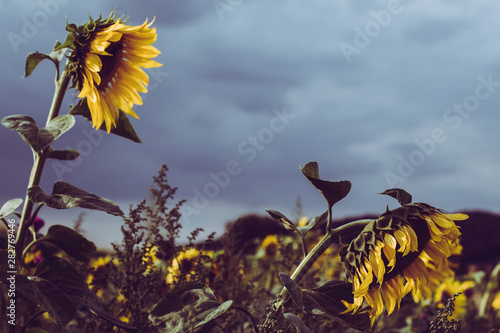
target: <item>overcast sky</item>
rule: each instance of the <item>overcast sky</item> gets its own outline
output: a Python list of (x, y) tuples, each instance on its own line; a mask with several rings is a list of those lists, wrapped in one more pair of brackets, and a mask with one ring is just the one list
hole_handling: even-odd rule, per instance
[[(305, 214), (311, 217), (322, 213), (326, 207), (321, 196), (300, 173), (299, 165), (318, 160), (322, 179), (352, 181), (352, 192), (333, 208), (337, 216), (384, 212), (386, 206), (395, 207), (393, 199), (376, 194), (390, 187), (402, 187), (412, 194), (415, 199), (449, 211), (480, 208), (500, 213), (500, 113), (500, 3), (496, 1), (362, 1), (234, 0), (140, 2), (136, 1), (0, 0), (1, 54), (1, 118), (11, 114), (29, 114), (43, 126), (53, 93), (53, 64), (43, 61), (30, 78), (23, 78), (25, 56), (32, 51), (50, 52), (56, 40), (64, 41), (66, 21), (81, 24), (102, 12), (105, 16), (113, 9), (129, 17), (129, 24), (137, 25), (156, 16), (158, 59), (165, 66), (150, 71), (150, 92), (143, 97), (144, 105), (133, 108), (141, 119), (131, 121), (143, 142), (139, 144), (93, 130), (83, 118), (77, 118), (77, 125), (54, 144), (55, 148), (81, 149), (82, 157), (69, 166), (47, 162), (41, 186), (50, 194), (53, 182), (59, 179), (117, 202), (124, 211), (147, 196), (152, 179), (164, 162), (169, 166), (169, 183), (179, 188), (177, 199), (187, 199), (184, 212), (184, 231), (199, 227), (220, 232), (226, 222), (248, 212), (264, 213), (267, 207), (290, 215), (300, 194)], [(15, 196), (23, 198), (32, 162), (30, 150), (17, 134), (3, 127), (0, 131), (1, 149), (0, 204)], [(121, 219), (99, 212), (87, 213), (84, 226), (87, 236), (101, 246), (120, 240)], [(59, 223), (71, 226), (79, 210), (58, 211), (45, 207), (40, 214), (49, 224)], [(78, 99), (68, 92), (61, 115)]]

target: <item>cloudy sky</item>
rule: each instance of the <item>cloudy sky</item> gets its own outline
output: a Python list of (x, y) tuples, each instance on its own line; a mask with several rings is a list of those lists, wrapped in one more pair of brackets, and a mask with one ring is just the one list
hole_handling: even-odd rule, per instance
[[(316, 0), (307, 2), (295, 0), (266, 1), (250, 0), (170, 1), (157, 2), (46, 0), (34, 1), (0, 0), (1, 54), (1, 118), (11, 114), (28, 114), (44, 125), (53, 92), (53, 64), (44, 61), (29, 78), (23, 78), (25, 56), (32, 51), (50, 52), (56, 40), (64, 41), (66, 20), (79, 24), (114, 9), (129, 17), (129, 24), (137, 25), (156, 16), (160, 68), (150, 71), (150, 92), (143, 97), (145, 105), (134, 108), (141, 120), (131, 120), (143, 143), (139, 144), (92, 130), (84, 118), (78, 118), (76, 126), (53, 145), (57, 148), (81, 149), (82, 156), (70, 166), (47, 162), (41, 185), (50, 193), (54, 181), (62, 180), (117, 202), (123, 210), (147, 197), (152, 178), (164, 162), (169, 166), (169, 182), (179, 188), (177, 199), (187, 199), (183, 219), (185, 232), (197, 227), (220, 232), (226, 222), (248, 212), (263, 213), (267, 207), (290, 215), (299, 194), (307, 216), (320, 214), (326, 208), (321, 196), (300, 173), (299, 165), (318, 160), (322, 179), (352, 181), (351, 193), (334, 207), (337, 216), (384, 212), (385, 206), (396, 207), (392, 199), (376, 194), (390, 187), (403, 187), (417, 200), (448, 210), (484, 209), (500, 213), (500, 129), (500, 4), (496, 1), (378, 1), (362, 2)], [(0, 202), (23, 196), (32, 163), (31, 152), (15, 132), (0, 128), (1, 153)], [(101, 246), (120, 240), (120, 219), (98, 212), (87, 213), (84, 226), (87, 236)], [(79, 210), (58, 211), (45, 207), (40, 214), (49, 224), (58, 223), (71, 226)], [(61, 115), (78, 99), (68, 92)]]

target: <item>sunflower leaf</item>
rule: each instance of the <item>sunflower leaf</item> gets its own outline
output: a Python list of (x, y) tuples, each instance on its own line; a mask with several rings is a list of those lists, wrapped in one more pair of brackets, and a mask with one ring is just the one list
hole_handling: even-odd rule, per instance
[(3, 205), (0, 209), (0, 219), (2, 219), (8, 216), (14, 212), (22, 203), (24, 199), (16, 198), (10, 200), (3, 204)]
[(72, 257), (80, 261), (89, 261), (89, 256), (96, 251), (96, 247), (94, 243), (88, 240), (79, 233), (72, 229), (62, 225), (52, 225), (49, 229), (46, 235), (37, 240), (37, 242), (48, 242), (58, 247)]
[(388, 195), (394, 198), (403, 206), (412, 202), (412, 197), (409, 193), (402, 189), (398, 188), (390, 188), (392, 189), (388, 189), (381, 193), (379, 194), (383, 194)]
[(52, 195), (46, 195), (40, 186), (34, 186), (28, 189), (28, 197), (35, 203), (43, 203), (50, 207), (57, 209), (65, 209), (77, 207), (107, 212), (109, 214), (117, 216), (122, 216), (124, 215), (120, 208), (114, 202), (77, 188), (70, 184), (62, 181), (59, 181), (54, 184)]
[(330, 318), (344, 324), (360, 330), (365, 330), (371, 328), (371, 322), (368, 308), (359, 309), (355, 314), (346, 313), (342, 313), (347, 309), (342, 300), (353, 303), (352, 284), (341, 281), (329, 281), (321, 286), (310, 290), (306, 289), (302, 290), (302, 296), (304, 307), (304, 311), (309, 314), (320, 315)]
[(47, 154), (47, 158), (59, 160), (69, 161), (74, 160), (80, 156), (79, 152), (75, 150), (52, 150)]
[[(112, 127), (110, 132), (114, 134), (125, 138), (137, 143), (142, 143), (142, 142), (135, 131), (130, 121), (127, 116), (123, 111), (119, 110), (119, 117), (116, 123), (116, 127)], [(71, 109), (70, 114), (75, 115), (80, 115), (87, 119), (90, 123), (92, 120), (91, 114), (86, 101), (86, 98), (82, 99)], [(100, 128), (101, 130), (106, 131), (106, 127), (104, 123)]]
[(329, 206), (332, 207), (336, 203), (341, 200), (350, 192), (351, 186), (351, 182), (346, 180), (334, 182), (328, 181), (323, 180), (319, 178), (319, 170), (317, 162), (310, 162), (300, 169), (304, 175), (312, 184), (315, 187), (320, 191), (325, 198)]
[(2, 119), (2, 123), (5, 127), (18, 132), (21, 136), (31, 147), (37, 153), (46, 148), (54, 141), (73, 126), (75, 122), (73, 115), (65, 115), (54, 118), (49, 123), (47, 127), (43, 128), (39, 128), (33, 118), (25, 115), (11, 115), (13, 116), (8, 116)]
[(163, 299), (158, 302), (150, 312), (149, 318), (154, 327), (161, 333), (175, 333), (190, 332), (201, 327), (225, 313), (231, 306), (233, 301), (230, 300), (222, 303), (217, 299), (209, 287), (198, 283), (194, 283), (178, 287), (167, 294)]
[(284, 228), (290, 231), (296, 232), (300, 233), (296, 226), (283, 214), (279, 212), (274, 210), (266, 209), (266, 212), (273, 218), (283, 225)]
[(40, 53), (40, 52), (31, 53), (27, 56), (25, 66), (25, 78), (31, 75), (40, 62), (46, 59), (51, 60), (54, 64), (56, 66), (56, 70), (58, 70), (60, 62), (63, 59), (65, 51), (64, 49), (59, 49), (54, 51), (49, 54)]
[(280, 278), (287, 290), (290, 295), (295, 303), (299, 308), (304, 309), (304, 305), (302, 297), (302, 290), (298, 284), (285, 273), (280, 271), (279, 276)]
[(318, 226), (319, 226), (326, 222), (328, 215), (328, 211), (325, 211), (322, 215), (314, 217), (314, 218), (310, 220), (306, 226), (301, 227), (297, 227), (298, 231), (304, 236), (311, 230)]
[(20, 294), (38, 304), (49, 313), (52, 318), (58, 323), (65, 324), (72, 320), (76, 313), (78, 306), (84, 298), (86, 293), (87, 287), (85, 282), (81, 276), (70, 263), (61, 258), (52, 256), (44, 259), (37, 267), (33, 276), (27, 277), (18, 273), (16, 277), (16, 289)]
[(297, 333), (312, 333), (312, 332), (304, 323), (300, 318), (290, 313), (284, 313), (283, 316), (294, 325), (297, 331)]

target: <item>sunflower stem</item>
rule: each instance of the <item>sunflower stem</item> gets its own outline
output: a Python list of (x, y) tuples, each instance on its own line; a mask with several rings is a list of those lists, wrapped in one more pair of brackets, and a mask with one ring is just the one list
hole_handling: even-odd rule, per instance
[[(291, 275), (291, 279), (298, 283), (305, 275), (317, 260), (331, 245), (340, 241), (342, 236), (361, 232), (367, 224), (374, 220), (356, 220), (348, 223), (331, 230), (327, 228), (327, 232), (324, 236), (309, 253), (299, 264)], [(264, 323), (264, 326), (270, 321), (277, 316), (284, 304), (288, 298), (288, 292), (285, 287), (284, 287), (278, 296), (278, 301), (273, 306)], [(329, 221), (331, 214), (329, 211)]]
[[(67, 61), (63, 72), (60, 78), (56, 74), (55, 85), (55, 91), (46, 124), (47, 126), (52, 119), (56, 118), (59, 114), (62, 103), (71, 78), (72, 74), (69, 70), (69, 61)], [(31, 215), (33, 207), (33, 203), (27, 194), (24, 203), (23, 209), (17, 234), (16, 244), (17, 256), (20, 264), (22, 264), (22, 256), (24, 248), (24, 244), (27, 232), (30, 225)], [(34, 161), (27, 188), (27, 191), (34, 186), (39, 185), (46, 159), (45, 151), (37, 152), (33, 151), (33, 157)]]

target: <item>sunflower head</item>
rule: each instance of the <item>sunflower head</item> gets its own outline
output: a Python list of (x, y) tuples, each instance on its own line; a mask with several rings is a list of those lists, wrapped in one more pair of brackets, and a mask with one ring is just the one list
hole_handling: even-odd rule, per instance
[(423, 203), (410, 203), (390, 211), (388, 210), (377, 219), (368, 224), (361, 233), (343, 248), (341, 255), (345, 265), (348, 279), (352, 281), (354, 298), (354, 303), (345, 303), (348, 311), (357, 312), (365, 299), (371, 308), (370, 315), (372, 321), (384, 311), (384, 303), (388, 314), (392, 313), (405, 295), (411, 292), (415, 301), (420, 301), (430, 297), (434, 288), (445, 278), (453, 275), (453, 271), (449, 268), (448, 259), (452, 254), (458, 254), (461, 249), (458, 242), (459, 231), (453, 220), (465, 220), (467, 216), (463, 214), (447, 214), (433, 207)]
[(85, 99), (91, 116), (93, 127), (100, 128), (104, 121), (108, 134), (118, 119), (120, 110), (138, 119), (136, 114), (131, 108), (135, 105), (142, 105), (142, 100), (138, 92), (146, 93), (149, 77), (142, 69), (162, 66), (152, 59), (161, 53), (152, 45), (157, 39), (156, 28), (151, 28), (152, 22), (145, 21), (142, 25), (136, 26), (127, 25), (125, 19), (116, 17), (116, 13), (112, 13), (109, 17), (104, 19), (100, 17), (94, 21), (91, 17), (89, 22), (83, 25), (67, 24), (68, 35), (64, 43), (56, 46), (56, 49), (67, 48), (73, 50), (68, 57), (70, 61), (70, 69), (73, 74), (73, 87), (79, 92), (78, 97)]

